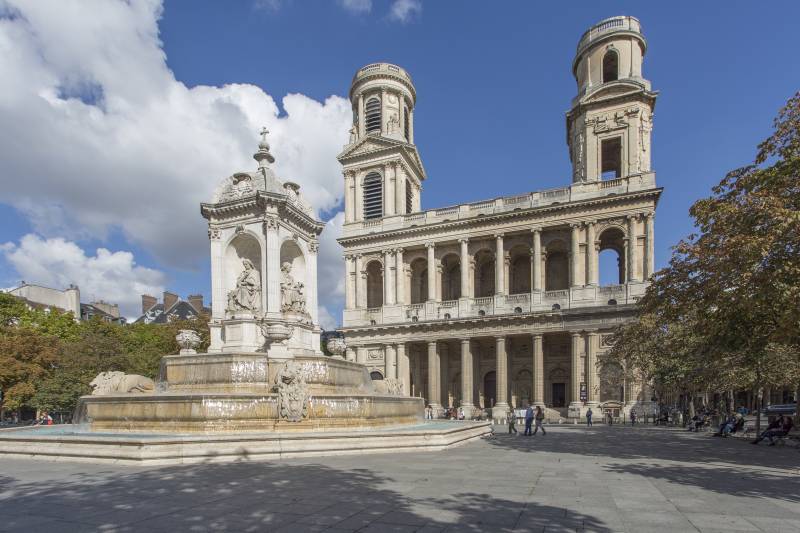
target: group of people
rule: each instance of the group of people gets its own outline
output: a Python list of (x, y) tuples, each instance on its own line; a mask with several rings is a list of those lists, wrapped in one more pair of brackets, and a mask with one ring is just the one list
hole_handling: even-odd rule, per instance
[(793, 427), (793, 421), (791, 416), (781, 415), (771, 422), (768, 426), (752, 443), (756, 445), (760, 443), (762, 440), (769, 439), (769, 446), (775, 446), (775, 438), (783, 437), (789, 434)]
[(714, 436), (727, 437), (732, 434), (734, 434), (744, 429), (745, 423), (745, 419), (741, 412), (737, 411), (729, 416), (719, 427), (718, 432), (714, 433)]
[[(461, 407), (457, 408), (451, 407), (444, 410), (443, 418), (451, 420), (465, 420), (466, 416), (463, 408)], [(431, 420), (436, 418), (434, 408), (429, 404), (427, 404), (424, 411), (426, 420)]]
[[(546, 435), (546, 431), (543, 425), (544, 417), (544, 412), (540, 405), (535, 407), (535, 408), (529, 403), (525, 413), (525, 425), (524, 436), (530, 436), (535, 435), (541, 429), (543, 435)], [(514, 413), (511, 409), (507, 414), (508, 428), (508, 433), (517, 435), (518, 433), (516, 426), (516, 418)]]

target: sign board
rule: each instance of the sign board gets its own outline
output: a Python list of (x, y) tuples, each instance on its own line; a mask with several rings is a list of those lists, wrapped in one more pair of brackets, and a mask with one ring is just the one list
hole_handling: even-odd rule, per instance
[(585, 382), (581, 382), (580, 385), (580, 401), (585, 402), (586, 402), (588, 398), (587, 393), (587, 387)]

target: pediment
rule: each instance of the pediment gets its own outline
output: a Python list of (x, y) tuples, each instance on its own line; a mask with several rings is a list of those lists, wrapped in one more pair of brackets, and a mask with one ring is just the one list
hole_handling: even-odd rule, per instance
[(355, 143), (346, 147), (336, 158), (344, 165), (356, 161), (361, 157), (366, 155), (375, 156), (397, 154), (399, 153), (415, 170), (420, 179), (424, 180), (426, 176), (421, 159), (415, 146), (404, 141), (380, 136), (368, 136)]
[(644, 85), (630, 80), (625, 80), (614, 83), (610, 85), (601, 85), (596, 90), (589, 92), (582, 97), (580, 103), (583, 104), (637, 94), (649, 92)]

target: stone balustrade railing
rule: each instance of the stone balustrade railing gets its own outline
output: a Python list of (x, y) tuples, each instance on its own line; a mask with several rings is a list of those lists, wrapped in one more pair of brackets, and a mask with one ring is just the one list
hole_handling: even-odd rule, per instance
[(610, 195), (655, 188), (655, 174), (649, 173), (617, 178), (611, 180), (576, 183), (567, 187), (538, 191), (525, 194), (438, 208), (414, 213), (390, 216), (345, 224), (342, 232), (345, 237), (367, 233), (397, 230), (409, 227), (458, 220), (462, 220), (512, 211), (544, 207), (551, 205), (592, 199)]

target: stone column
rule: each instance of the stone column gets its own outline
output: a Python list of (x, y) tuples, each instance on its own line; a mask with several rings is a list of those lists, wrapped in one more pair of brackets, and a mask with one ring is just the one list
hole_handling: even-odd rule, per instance
[(450, 408), (449, 395), (449, 360), (450, 362), (449, 345), (445, 342), (438, 344), (440, 354), (439, 359), (440, 385), (441, 405), (445, 408)]
[(587, 225), (587, 284), (591, 286), (598, 286), (598, 257), (597, 248), (595, 242), (595, 223), (590, 221)]
[(403, 248), (394, 250), (395, 256), (395, 277), (396, 303), (401, 305), (405, 304), (405, 284), (404, 286), (405, 276), (403, 258)]
[(585, 336), (586, 368), (585, 370), (586, 376), (587, 394), (588, 406), (593, 407), (598, 406), (598, 394), (596, 390), (599, 384), (599, 377), (597, 365), (597, 358), (598, 340), (599, 336), (597, 332), (588, 332)]
[(428, 395), (427, 402), (433, 407), (435, 415), (438, 419), (441, 408), (440, 400), (441, 396), (440, 385), (441, 381), (440, 372), (440, 360), (436, 341), (428, 341)]
[(365, 135), (365, 109), (363, 93), (359, 94), (358, 101), (358, 127), (359, 139)]
[(366, 274), (363, 269), (363, 261), (361, 253), (355, 256), (355, 266), (356, 270), (355, 272), (356, 308), (362, 309), (366, 308)]
[(532, 402), (535, 406), (540, 406), (544, 409), (544, 377), (543, 354), (543, 334), (532, 334), (533, 375)]
[(654, 271), (654, 213), (648, 213), (646, 216), (646, 227), (645, 225), (646, 243), (645, 262), (644, 269), (644, 279), (647, 280), (653, 275)]
[(541, 247), (541, 231), (538, 229), (534, 229), (532, 233), (533, 235), (533, 263), (532, 274), (533, 278), (532, 289), (535, 291), (541, 291), (542, 287), (542, 283), (541, 266), (542, 262)]
[(469, 290), (469, 264), (468, 239), (464, 238), (459, 239), (460, 247), (460, 290), (462, 298), (470, 297)]
[(410, 122), (409, 127), (409, 143), (413, 144), (414, 142), (414, 119), (413, 121), (414, 113), (412, 108), (409, 112), (409, 118)]
[(356, 362), (360, 363), (361, 364), (366, 364), (367, 360), (367, 352), (366, 347), (361, 346), (357, 346), (359, 347), (356, 347)]
[(392, 163), (394, 169), (395, 183), (395, 214), (402, 214), (406, 213), (405, 204), (405, 174), (402, 166), (396, 162)]
[(628, 216), (628, 237), (627, 241), (628, 261), (628, 281), (640, 281), (636, 267), (638, 263), (637, 237), (636, 218), (633, 216)]
[(387, 101), (387, 88), (382, 86), (381, 91), (381, 131), (382, 136), (388, 134), (387, 127), (388, 114), (386, 105)]
[(363, 194), (362, 183), (363, 177), (360, 172), (357, 172), (354, 177), (354, 200), (355, 198), (354, 206), (353, 221), (363, 221), (363, 214), (364, 210), (363, 203)]
[(392, 171), (391, 165), (387, 163), (384, 166), (384, 171), (383, 206), (383, 211), (385, 216), (390, 216), (395, 214), (395, 201), (394, 194), (395, 196), (394, 177)]
[(495, 337), (496, 349), (496, 402), (492, 412), (492, 418), (496, 421), (505, 421), (509, 407), (508, 400), (508, 359), (506, 351), (506, 339), (503, 335)]
[(356, 360), (356, 356), (355, 351), (350, 347), (346, 347), (345, 357), (347, 361), (355, 362)]
[(473, 358), (471, 350), (470, 339), (462, 339), (461, 342), (461, 398), (461, 405), (465, 414), (465, 418), (471, 418), (473, 407)]
[(385, 379), (396, 379), (397, 375), (396, 360), (396, 354), (394, 345), (390, 344), (384, 345), (384, 373)]
[(580, 400), (581, 367), (580, 358), (580, 347), (583, 341), (581, 333), (577, 332), (571, 332), (571, 395), (569, 408), (579, 407), (583, 404)]
[(345, 176), (344, 193), (345, 197), (344, 201), (345, 205), (345, 223), (349, 223), (354, 221), (354, 198), (353, 193), (354, 187), (355, 173), (351, 171), (346, 171)]
[(397, 377), (402, 385), (402, 390), (405, 395), (411, 395), (410, 362), (406, 349), (406, 343), (398, 343), (396, 347), (397, 373)]
[(504, 255), (503, 234), (495, 234), (496, 244), (496, 251), (495, 280), (495, 295), (500, 295), (504, 294), (504, 272), (505, 268), (504, 261)]
[(397, 92), (396, 96), (398, 100), (399, 109), (398, 113), (399, 125), (399, 130), (401, 135), (405, 138), (405, 115), (404, 110), (406, 105), (404, 96), (401, 92)]
[(383, 281), (384, 285), (384, 305), (394, 305), (395, 286), (393, 271), (393, 266), (395, 262), (391, 250), (386, 250), (384, 253), (384, 277)]
[(570, 286), (574, 288), (576, 287), (580, 287), (578, 270), (579, 262), (579, 226), (576, 224), (571, 224), (571, 240), (570, 263)]
[(436, 301), (436, 275), (435, 246), (433, 242), (428, 243), (426, 243), (427, 251), (427, 264), (428, 286), (428, 301)]
[[(276, 259), (280, 257), (280, 239), (278, 222), (274, 219), (270, 219), (264, 225), (266, 248), (262, 262), (262, 280), (266, 274), (266, 307), (264, 311), (274, 313), (280, 312), (281, 301), (280, 280), (280, 261)], [(269, 258), (276, 258), (272, 260), (267, 260)]]

